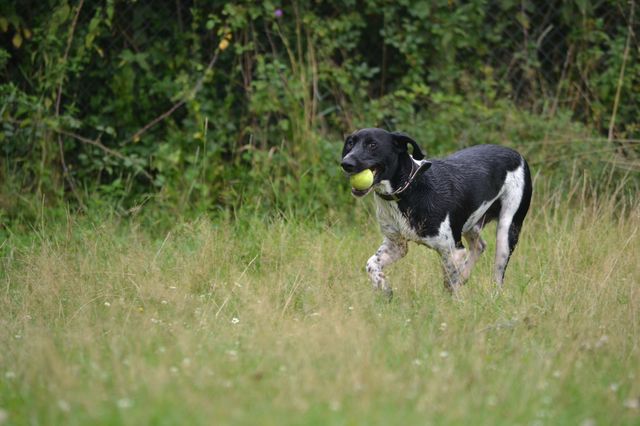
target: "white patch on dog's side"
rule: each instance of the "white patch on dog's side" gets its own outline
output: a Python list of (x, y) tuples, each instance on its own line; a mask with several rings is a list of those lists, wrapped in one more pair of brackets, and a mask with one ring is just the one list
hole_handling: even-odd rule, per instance
[(444, 220), (439, 227), (438, 234), (434, 236), (428, 236), (420, 239), (420, 242), (436, 250), (441, 253), (446, 252), (453, 252), (455, 248), (455, 243), (450, 223), (450, 221), (448, 213)]

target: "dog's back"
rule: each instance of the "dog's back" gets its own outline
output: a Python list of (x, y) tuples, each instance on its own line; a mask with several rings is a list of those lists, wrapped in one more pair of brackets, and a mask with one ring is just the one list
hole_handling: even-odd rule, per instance
[[(508, 261), (517, 243), (524, 218), (528, 210), (532, 193), (532, 184), (528, 164), (519, 153), (509, 148), (495, 145), (480, 145), (464, 149), (440, 160), (432, 160), (432, 165), (413, 185), (411, 194), (399, 201), (398, 206), (418, 233), (436, 250), (444, 251), (448, 248), (433, 246), (440, 244), (449, 244), (449, 238), (453, 239), (456, 249), (463, 249), (462, 238), (466, 240), (473, 255), (473, 250), (482, 252), (486, 245), (479, 235), (482, 228), (491, 221), (498, 219), (495, 264), (495, 280), (501, 284)], [(470, 272), (471, 261), (467, 266), (453, 265), (449, 270), (449, 275), (456, 275), (453, 270), (461, 270), (461, 278), (466, 279)]]

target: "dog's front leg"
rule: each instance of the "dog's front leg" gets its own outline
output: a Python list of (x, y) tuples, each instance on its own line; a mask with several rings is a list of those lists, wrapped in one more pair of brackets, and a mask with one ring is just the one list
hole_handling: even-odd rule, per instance
[(390, 299), (393, 294), (392, 289), (386, 279), (383, 269), (388, 265), (396, 261), (405, 256), (408, 250), (407, 241), (400, 238), (396, 239), (385, 237), (384, 241), (374, 255), (370, 257), (367, 263), (366, 269), (372, 282), (374, 289), (379, 289), (383, 291), (386, 296)]

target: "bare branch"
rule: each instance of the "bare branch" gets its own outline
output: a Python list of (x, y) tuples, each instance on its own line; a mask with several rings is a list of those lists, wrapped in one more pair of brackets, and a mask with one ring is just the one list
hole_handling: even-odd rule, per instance
[[(75, 133), (63, 130), (57, 129), (55, 131), (60, 135), (64, 135), (75, 139), (82, 143), (88, 144), (96, 147), (100, 149), (107, 154), (122, 160), (129, 160), (126, 156), (117, 151), (107, 147), (100, 142), (99, 139), (93, 140), (82, 136)], [(138, 167), (139, 171), (147, 178), (152, 182), (154, 180), (153, 176), (144, 169), (142, 167)]]
[(143, 134), (151, 128), (171, 115), (179, 108), (185, 104), (187, 99), (194, 96), (200, 90), (208, 72), (213, 68), (219, 56), (220, 48), (218, 47), (202, 75), (188, 95), (176, 103), (169, 109), (151, 121), (134, 133), (128, 141), (136, 140)]

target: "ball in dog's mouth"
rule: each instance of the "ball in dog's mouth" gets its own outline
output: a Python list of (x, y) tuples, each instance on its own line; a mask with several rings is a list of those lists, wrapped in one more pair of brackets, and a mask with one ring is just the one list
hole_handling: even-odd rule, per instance
[(357, 190), (363, 191), (369, 188), (373, 185), (374, 179), (374, 172), (370, 169), (365, 169), (360, 172), (350, 176), (350, 183), (352, 187)]
[(352, 188), (352, 194), (357, 197), (362, 197), (366, 195), (370, 192), (373, 187), (375, 178), (377, 173), (377, 168), (371, 168), (369, 169), (365, 169), (360, 172), (350, 176), (350, 181)]

